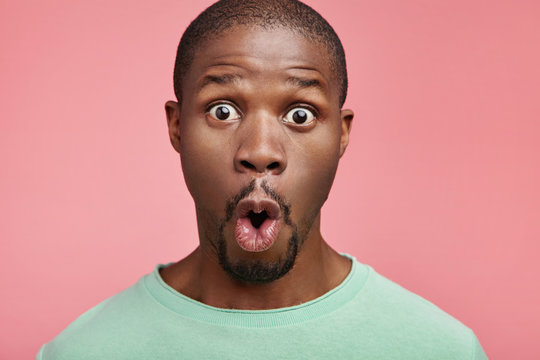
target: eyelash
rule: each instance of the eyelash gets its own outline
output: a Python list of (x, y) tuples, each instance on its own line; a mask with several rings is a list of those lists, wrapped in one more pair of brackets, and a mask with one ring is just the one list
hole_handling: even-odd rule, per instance
[(288, 107), (285, 113), (286, 114), (290, 111), (295, 108), (304, 108), (308, 110), (313, 113), (314, 116), (317, 120), (319, 117), (319, 111), (314, 106), (303, 103), (296, 103)]
[(209, 103), (205, 108), (205, 113), (207, 113), (214, 107), (218, 105), (228, 105), (234, 107), (237, 111), (238, 113), (242, 114), (238, 107), (234, 102), (227, 100), (220, 100), (218, 101)]

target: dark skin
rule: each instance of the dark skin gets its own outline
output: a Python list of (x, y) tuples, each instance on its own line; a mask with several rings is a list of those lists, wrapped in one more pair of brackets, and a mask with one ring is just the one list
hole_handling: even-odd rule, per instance
[[(179, 102), (169, 101), (165, 104), (171, 143), (180, 156), (186, 183), (195, 203), (199, 234), (200, 246), (185, 258), (161, 271), (161, 276), (167, 284), (186, 296), (215, 307), (256, 310), (292, 306), (313, 300), (339, 285), (349, 273), (351, 264), (328, 245), (320, 233), (320, 210), (329, 193), (339, 160), (347, 147), (353, 112), (340, 108), (338, 86), (324, 46), (286, 29), (265, 29), (237, 26), (208, 41), (199, 49), (183, 81), (182, 96)], [(235, 279), (225, 272), (218, 259), (216, 242), (221, 219), (225, 218), (225, 203), (253, 180), (256, 185), (254, 193), (265, 197), (261, 187), (263, 181), (273, 188), (291, 207), (290, 220), (297, 226), (299, 242), (298, 254), (293, 268), (281, 278), (267, 283), (254, 283)], [(222, 228), (228, 257), (233, 261), (249, 261), (269, 262), (279, 260), (286, 251), (293, 227), (282, 225), (275, 242), (269, 249), (259, 252), (244, 251), (235, 241), (234, 218)], [(300, 110), (308, 116), (306, 120), (299, 124), (294, 120)]]

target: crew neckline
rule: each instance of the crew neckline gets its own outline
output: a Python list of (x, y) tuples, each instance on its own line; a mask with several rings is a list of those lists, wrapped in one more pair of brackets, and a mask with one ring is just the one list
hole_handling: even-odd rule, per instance
[(363, 287), (371, 270), (369, 266), (359, 263), (353, 256), (346, 254), (341, 254), (352, 261), (351, 270), (345, 279), (336, 287), (319, 297), (298, 305), (280, 308), (260, 310), (226, 309), (208, 305), (188, 297), (177, 291), (164, 282), (160, 275), (159, 270), (169, 265), (160, 264), (155, 267), (153, 272), (143, 277), (144, 286), (149, 294), (162, 305), (181, 316), (217, 325), (228, 326), (266, 328), (291, 325), (313, 319), (327, 314), (341, 307), (354, 298)]

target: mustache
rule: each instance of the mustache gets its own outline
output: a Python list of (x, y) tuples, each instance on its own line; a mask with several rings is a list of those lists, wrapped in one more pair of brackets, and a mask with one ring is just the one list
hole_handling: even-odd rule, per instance
[[(292, 222), (290, 218), (290, 204), (285, 201), (267, 182), (265, 179), (261, 184), (261, 187), (265, 194), (274, 200), (279, 205), (285, 224), (291, 226)], [(249, 184), (240, 190), (238, 194), (237, 194), (227, 201), (226, 206), (226, 211), (225, 222), (230, 221), (239, 202), (243, 199), (250, 195), (256, 188), (255, 184), (256, 182), (254, 178)]]

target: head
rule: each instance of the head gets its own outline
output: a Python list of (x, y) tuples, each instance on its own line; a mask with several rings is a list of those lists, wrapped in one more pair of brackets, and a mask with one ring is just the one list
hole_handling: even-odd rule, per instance
[[(323, 17), (310, 7), (300, 1), (290, 0), (270, 0), (266, 1), (252, 0), (223, 0), (215, 3), (199, 15), (189, 26), (184, 33), (179, 44), (176, 58), (173, 79), (175, 94), (179, 102), (182, 98), (182, 83), (186, 73), (194, 59), (195, 54), (204, 44), (208, 40), (215, 37), (233, 27), (240, 25), (257, 28), (266, 29), (284, 28), (304, 36), (305, 38), (320, 44), (325, 48), (326, 58), (329, 62), (339, 87), (339, 97), (340, 107), (344, 104), (346, 98), (348, 82), (345, 55), (341, 42), (333, 29)], [(321, 53), (314, 56), (321, 56)]]
[(313, 10), (300, 2), (286, 0), (252, 1), (224, 0), (211, 6), (192, 22), (181, 39), (175, 64), (174, 81), (177, 102), (167, 101), (166, 108), (171, 142), (180, 155), (185, 181), (195, 202), (201, 249), (217, 259), (225, 271), (238, 280), (246, 282), (270, 282), (281, 278), (293, 267), (298, 255), (315, 248), (322, 239), (319, 232), (320, 210), (327, 198), (341, 157), (348, 143), (352, 112), (341, 108), (346, 97), (347, 79), (343, 50), (337, 35), (323, 18)]

